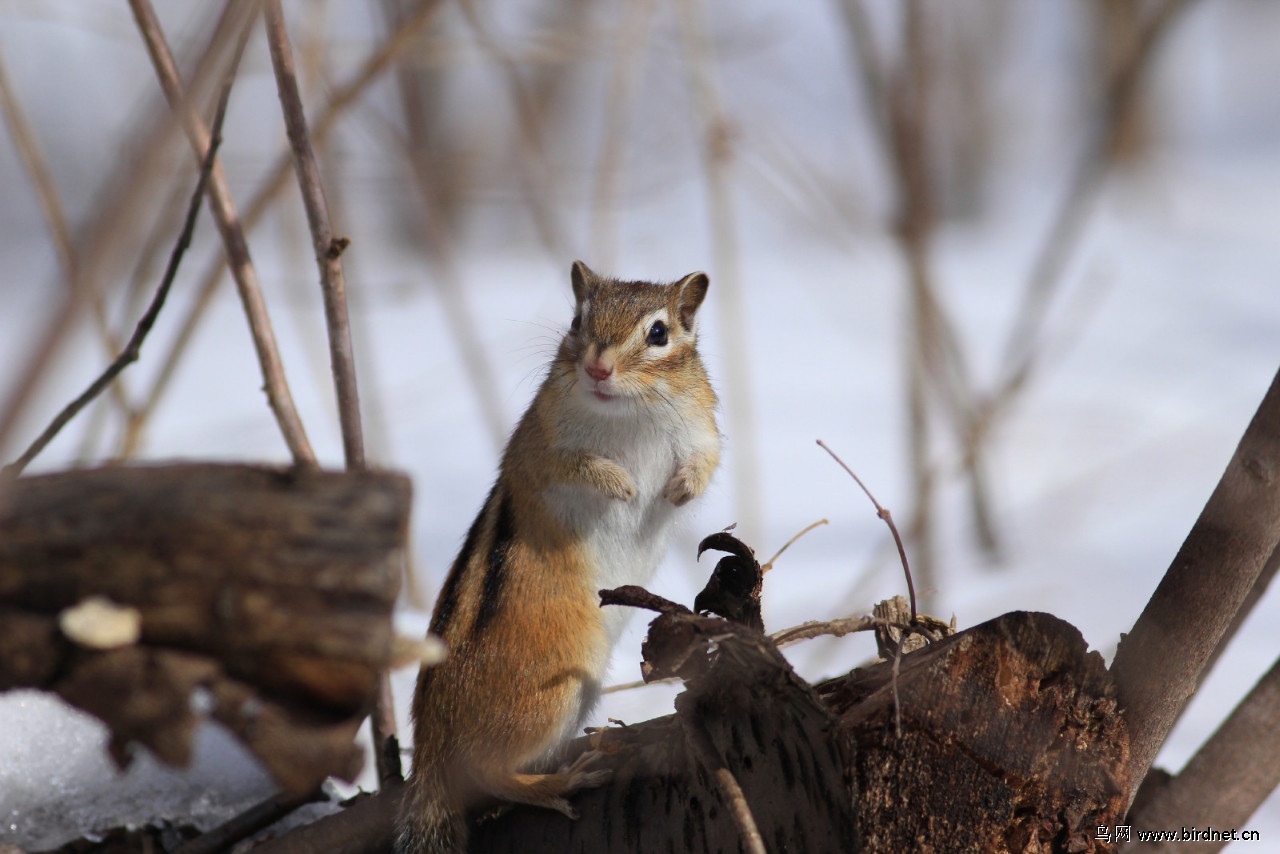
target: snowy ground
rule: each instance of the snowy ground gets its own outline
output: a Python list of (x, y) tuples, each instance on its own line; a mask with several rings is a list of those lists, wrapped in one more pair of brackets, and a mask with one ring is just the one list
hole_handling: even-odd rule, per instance
[[(1047, 610), (1072, 623), (1108, 658), (1141, 609), (1207, 498), (1280, 362), (1280, 170), (1276, 137), (1260, 132), (1229, 144), (1186, 134), (1141, 171), (1111, 184), (1077, 264), (1076, 283), (1055, 329), (1064, 343), (999, 436), (994, 463), (995, 503), (1007, 553), (1001, 565), (991, 566), (972, 545), (963, 494), (944, 490), (935, 613), (965, 627), (1014, 609)], [(903, 514), (909, 501), (900, 382), (901, 270), (892, 244), (876, 236), (813, 232), (743, 191), (741, 233), (747, 352), (759, 437), (763, 529), (739, 532), (765, 556), (818, 517), (832, 520), (792, 548), (765, 582), (765, 621), (772, 630), (807, 620), (861, 614), (903, 587), (882, 526), (848, 478), (813, 443), (822, 437), (852, 465), (886, 505)], [(414, 551), (421, 584), (432, 596), (495, 471), (497, 451), (457, 362), (448, 328), (421, 261), (365, 223), (381, 222), (374, 197), (351, 217), (348, 277), (359, 304), (356, 334), (375, 458), (415, 477)], [(210, 825), (272, 792), (270, 783), (233, 743), (212, 729), (203, 733), (194, 767), (182, 772), (160, 768), (144, 755), (121, 777), (110, 768), (98, 723), (39, 694), (0, 695), (0, 840), (41, 849), (75, 833), (172, 816)], [(144, 456), (285, 461), (284, 449), (265, 408), (238, 306), (227, 287), (149, 433)], [(459, 249), (462, 273), (509, 424), (536, 389), (540, 367), (569, 318), (568, 259), (550, 259), (524, 241), (481, 232)], [(981, 373), (990, 376), (996, 344), (986, 332), (1008, 314), (1033, 244), (1059, 188), (1054, 177), (1014, 188), (1004, 215), (980, 229), (949, 230), (939, 240), (938, 268)], [(323, 458), (336, 466), (340, 453), (309, 261), (255, 244), (300, 411)], [(616, 273), (669, 279), (710, 265), (700, 183), (690, 175), (655, 190), (630, 208)], [(1270, 592), (1203, 686), (1157, 761), (1176, 771), (1272, 662), (1280, 645), (1280, 592)], [(710, 569), (692, 560), (698, 537), (740, 518), (735, 473), (744, 450), (727, 424), (728, 453), (723, 470), (654, 585), (661, 595), (689, 603)], [(2, 250), (25, 284), (6, 288), (0, 316), (0, 364), (13, 364), (47, 305), (38, 287), (53, 276), (48, 255), (15, 243)], [(26, 437), (96, 371), (102, 356), (86, 331), (23, 427)], [(873, 654), (870, 639), (856, 637), (792, 647), (787, 655), (811, 680), (843, 672)], [(667, 712), (676, 688), (659, 686), (606, 697), (597, 717), (641, 720)], [(723, 318), (714, 279), (704, 315), (703, 344), (713, 378), (726, 376)], [(643, 623), (636, 621), (615, 651), (613, 678), (635, 680)], [(1280, 838), (1280, 799), (1274, 797), (1248, 824), (1266, 839)], [(40, 461), (51, 469), (74, 458), (80, 434), (73, 428)], [(393, 680), (403, 722), (414, 674), (402, 671)], [(406, 632), (422, 631), (425, 614), (408, 607), (401, 616)]]

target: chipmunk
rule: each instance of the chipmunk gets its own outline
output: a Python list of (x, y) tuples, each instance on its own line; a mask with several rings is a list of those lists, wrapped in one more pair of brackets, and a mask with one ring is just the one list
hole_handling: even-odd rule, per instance
[(488, 798), (547, 807), (577, 817), (566, 796), (575, 790), (601, 784), (607, 776), (582, 761), (553, 773), (558, 753), (597, 701), (612, 649), (628, 616), (623, 608), (601, 609), (598, 590), (649, 581), (664, 553), (680, 508), (705, 491), (719, 460), (721, 439), (715, 418), (717, 400), (697, 350), (695, 318), (710, 283), (700, 271), (669, 285), (602, 278), (578, 261), (570, 269), (576, 311), (539, 390), (507, 443), (498, 478), (465, 538), (435, 606), (429, 630), (444, 639), (449, 651), (445, 663), (421, 669), (412, 706), (415, 740), (413, 770), (402, 802), (397, 839), (398, 854), (465, 851), (467, 808)]

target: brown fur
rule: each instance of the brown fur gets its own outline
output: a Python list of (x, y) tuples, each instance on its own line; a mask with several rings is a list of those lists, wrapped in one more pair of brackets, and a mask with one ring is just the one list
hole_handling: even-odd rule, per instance
[[(577, 767), (558, 773), (528, 774), (529, 767), (552, 762), (564, 736), (577, 726), (596, 698), (609, 655), (609, 634), (598, 597), (601, 551), (590, 538), (612, 536), (610, 502), (631, 503), (640, 487), (649, 490), (639, 499), (681, 505), (705, 491), (719, 458), (719, 437), (714, 418), (716, 400), (696, 350), (693, 317), (707, 290), (705, 274), (694, 274), (670, 286), (602, 279), (578, 262), (572, 276), (580, 319), (561, 343), (547, 377), (512, 436), (503, 457), (499, 478), (469, 532), (436, 604), (430, 630), (444, 639), (450, 654), (442, 665), (421, 671), (412, 705), (415, 731), (414, 770), (402, 809), (397, 847), (399, 852), (452, 852), (466, 849), (465, 810), (484, 797), (573, 811), (564, 797), (576, 788), (598, 782), (599, 775)], [(600, 449), (617, 453), (618, 439), (651, 414), (673, 435), (671, 459), (640, 456), (627, 467)], [(618, 415), (593, 415), (582, 388), (582, 364), (610, 367), (619, 392)], [(668, 347), (647, 346), (644, 321), (664, 309), (671, 333)], [(639, 471), (636, 466), (659, 465), (661, 470)], [(660, 496), (653, 492), (654, 478), (661, 478)]]

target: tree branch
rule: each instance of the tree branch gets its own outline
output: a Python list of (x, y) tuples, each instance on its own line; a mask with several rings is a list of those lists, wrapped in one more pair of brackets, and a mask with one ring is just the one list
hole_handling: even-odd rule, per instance
[[(327, 203), (300, 96), (288, 34), (279, 0), (268, 0), (265, 7), (265, 20), (268, 43), (299, 185), (306, 211), (320, 277), (328, 334), (332, 372), (336, 390), (346, 466), (350, 470), (360, 470), (366, 467), (356, 371), (341, 255), (346, 245), (345, 239), (334, 236)], [(385, 783), (402, 777), (393, 703), (388, 676), (384, 673), (380, 678), (375, 709), (369, 720), (379, 781)]]
[[(1168, 781), (1129, 821), (1138, 830), (1160, 830), (1181, 826), (1242, 827), (1266, 798), (1280, 785), (1280, 663), (1278, 659), (1211, 737), (1201, 747), (1177, 776)], [(1191, 847), (1199, 851), (1220, 850), (1222, 844)]]
[(181, 232), (173, 248), (162, 280), (148, 308), (140, 320), (124, 349), (99, 377), (80, 395), (65, 407), (17, 460), (2, 470), (3, 475), (17, 477), (27, 466), (70, 421), (102, 392), (129, 365), (139, 358), (141, 347), (152, 328), (165, 302), (183, 257), (191, 242), (198, 216), (201, 200), (205, 192), (215, 159), (231, 87), (232, 79), (228, 78), (219, 103), (209, 144)]
[(1196, 691), (1204, 669), (1257, 581), (1264, 565), (1280, 541), (1280, 376), (1278, 372), (1212, 495), (1131, 632), (1122, 639), (1111, 668), (1132, 739), (1130, 759), (1130, 801), (1185, 704)]
[[(332, 130), (339, 119), (414, 41), (434, 15), (443, 0), (421, 0), (416, 6), (384, 41), (366, 57), (359, 70), (349, 81), (335, 89), (311, 129), (311, 136), (316, 143), (322, 142)], [(176, 368), (190, 344), (220, 280), (224, 259), (219, 259), (203, 279), (196, 299), (187, 313), (157, 376), (145, 397), (138, 420), (142, 423), (151, 415), (172, 379)], [(290, 170), (291, 158), (287, 151), (277, 159), (253, 195), (239, 221), (246, 232), (258, 223), (282, 190)]]
[[(268, 401), (295, 463), (315, 466), (316, 459), (291, 395), (256, 269), (251, 259), (244, 231), (221, 164), (215, 162), (208, 193), (210, 208), (221, 234), (231, 271), (238, 288), (258, 357)], [(150, 0), (129, 0), (137, 23), (170, 106), (179, 116), (193, 149), (200, 155), (208, 148), (209, 131), (185, 94), (177, 67)], [(247, 10), (248, 20), (256, 16), (259, 0), (233, 0), (227, 6), (227, 16), (237, 6)], [(248, 33), (247, 27), (241, 37), (240, 50)]]

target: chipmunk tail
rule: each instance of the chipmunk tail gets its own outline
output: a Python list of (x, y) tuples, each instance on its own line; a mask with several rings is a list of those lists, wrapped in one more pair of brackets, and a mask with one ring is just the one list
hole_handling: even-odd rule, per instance
[(465, 812), (442, 795), (444, 791), (443, 781), (422, 779), (415, 774), (410, 780), (401, 805), (395, 837), (395, 854), (465, 854), (467, 847), (467, 828)]

